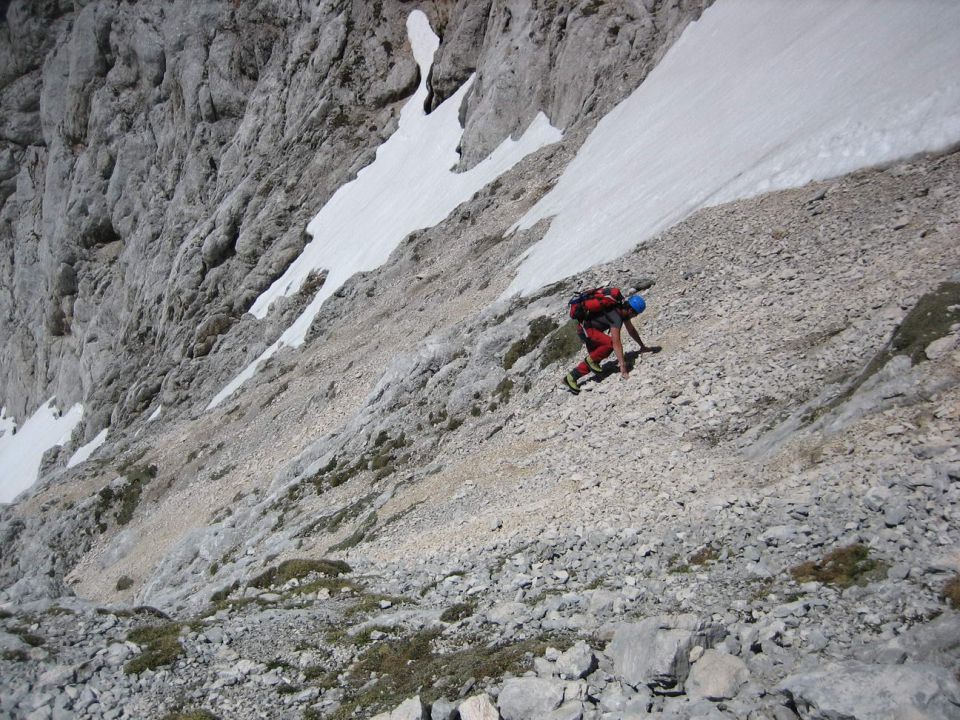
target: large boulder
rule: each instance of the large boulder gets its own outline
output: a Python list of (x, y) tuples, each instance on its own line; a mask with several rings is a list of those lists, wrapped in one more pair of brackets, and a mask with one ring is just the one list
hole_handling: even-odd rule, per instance
[(581, 641), (560, 655), (556, 663), (556, 669), (561, 678), (568, 680), (577, 680), (585, 677), (597, 667), (597, 661), (591, 648), (585, 642)]
[(709, 649), (703, 655), (692, 667), (685, 685), (687, 694), (694, 699), (705, 698), (711, 700), (721, 700), (733, 698), (743, 684), (747, 682), (750, 674), (746, 664), (740, 658), (717, 650)]
[(795, 674), (784, 679), (779, 688), (795, 706), (802, 720), (885, 720), (893, 718), (909, 718), (913, 720), (950, 720), (960, 717), (960, 685), (947, 669), (928, 664), (876, 665), (853, 661), (844, 663), (830, 663), (815, 671)]
[[(500, 715), (488, 696), (484, 693), (467, 699), (458, 706), (457, 710), (461, 720), (499, 720)], [(438, 720), (435, 713), (431, 720)]]
[(561, 706), (564, 698), (564, 684), (552, 680), (539, 678), (516, 678), (506, 681), (498, 697), (499, 710), (505, 720), (533, 720), (542, 717)]
[(690, 669), (689, 655), (692, 648), (698, 646), (709, 648), (721, 639), (725, 633), (720, 627), (699, 622), (695, 615), (686, 614), (659, 616), (645, 619), (639, 623), (626, 623), (618, 627), (606, 651), (613, 660), (615, 673), (624, 683), (633, 687), (648, 686), (657, 692), (668, 694), (682, 692)]

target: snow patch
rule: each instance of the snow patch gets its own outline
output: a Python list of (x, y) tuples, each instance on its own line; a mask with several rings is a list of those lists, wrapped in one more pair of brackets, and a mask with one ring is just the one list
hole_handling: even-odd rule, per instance
[(51, 398), (32, 415), (18, 430), (14, 421), (5, 417), (5, 408), (0, 421), (0, 495), (0, 503), (9, 503), (20, 493), (36, 482), (44, 453), (56, 446), (62, 446), (69, 441), (74, 430), (84, 416), (82, 404), (76, 404), (63, 416), (53, 405), (55, 398)]
[(283, 346), (300, 347), (323, 303), (354, 274), (379, 267), (410, 232), (433, 226), (443, 220), (453, 209), (532, 152), (561, 138), (561, 131), (551, 126), (545, 115), (539, 113), (519, 140), (507, 139), (482, 162), (466, 173), (451, 172), (459, 160), (457, 149), (463, 132), (458, 119), (460, 104), (473, 81), (472, 77), (452, 96), (429, 115), (424, 112), (430, 66), (439, 42), (424, 13), (416, 9), (408, 16), (407, 27), (413, 53), (420, 68), (421, 80), (419, 87), (401, 110), (397, 131), (378, 148), (374, 162), (362, 169), (354, 180), (340, 187), (306, 227), (312, 239), (288, 269), (253, 303), (250, 312), (259, 319), (265, 317), (274, 301), (298, 292), (309, 275), (316, 270), (328, 269), (326, 280), (309, 305), (280, 338), (215, 396), (206, 409), (214, 408), (256, 373), (259, 366)]
[(702, 207), (800, 185), (923, 152), (943, 149), (960, 140), (960, 3), (935, 0), (815, 0), (756, 3), (752, 0), (719, 0), (692, 23), (638, 89), (600, 121), (556, 185), (511, 230), (527, 230), (544, 218), (553, 218), (545, 237), (526, 253), (505, 296), (528, 292), (624, 254)]
[(68, 461), (67, 466), (69, 468), (73, 467), (87, 460), (97, 449), (103, 445), (106, 440), (108, 433), (108, 428), (104, 428), (97, 434), (93, 440), (77, 449)]

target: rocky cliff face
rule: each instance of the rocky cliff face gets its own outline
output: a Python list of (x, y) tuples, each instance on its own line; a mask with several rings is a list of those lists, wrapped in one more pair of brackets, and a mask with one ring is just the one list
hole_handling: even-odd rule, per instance
[[(417, 86), (417, 69), (410, 54), (403, 21), (412, 3), (279, 2), (61, 3), (12, 2), (0, 41), (2, 126), (0, 130), (0, 241), (3, 245), (0, 334), (4, 337), (0, 391), (9, 413), (22, 418), (52, 394), (63, 404), (83, 401), (88, 411), (83, 434), (88, 439), (107, 424), (120, 428), (159, 400), (168, 408), (194, 401), (193, 382), (213, 371), (220, 381), (275, 338), (278, 324), (240, 322), (247, 307), (302, 249), (306, 222), (335, 190), (370, 160), (374, 148), (392, 131), (399, 104)], [(475, 71), (478, 78), (463, 108), (463, 163), (471, 165), (543, 108), (557, 126), (569, 128), (621, 98), (639, 82), (659, 53), (706, 3), (560, 4), (441, 2), (421, 4), (443, 37), (432, 79), (434, 106)]]

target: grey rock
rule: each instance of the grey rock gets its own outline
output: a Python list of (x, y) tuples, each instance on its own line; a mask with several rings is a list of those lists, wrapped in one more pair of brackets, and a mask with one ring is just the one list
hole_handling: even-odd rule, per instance
[(404, 701), (387, 716), (390, 720), (423, 720), (429, 716), (428, 712), (419, 696), (415, 696)]
[(914, 717), (929, 720), (947, 720), (955, 717), (960, 706), (960, 686), (950, 672), (943, 668), (922, 663), (899, 665), (872, 665), (851, 661), (843, 664), (831, 663), (816, 671), (788, 676), (778, 686), (794, 704), (803, 720), (864, 720), (875, 718)]
[(520, 622), (529, 615), (530, 611), (529, 607), (521, 602), (506, 602), (494, 606), (486, 613), (486, 617), (489, 622), (499, 625), (507, 625), (511, 623)]
[(545, 718), (545, 720), (582, 720), (584, 716), (584, 703), (577, 701), (565, 703), (555, 710), (541, 717)]
[(568, 650), (561, 654), (556, 663), (556, 670), (560, 677), (567, 680), (574, 680), (586, 677), (596, 668), (597, 662), (592, 650), (585, 642), (579, 641)]
[[(457, 708), (461, 720), (499, 720), (500, 715), (497, 709), (491, 701), (488, 695), (484, 693), (469, 698), (463, 701)], [(430, 720), (436, 720), (433, 715)]]
[[(431, 704), (430, 711), (430, 716), (431, 720), (451, 720), (458, 708), (457, 704), (449, 701), (443, 698), (439, 698)], [(462, 709), (459, 716), (463, 718)], [(494, 720), (497, 720), (497, 716), (494, 714)]]
[(740, 688), (749, 678), (749, 671), (745, 663), (740, 658), (708, 648), (702, 657), (693, 664), (685, 686), (687, 694), (693, 699), (702, 698), (718, 701), (735, 697)]
[(497, 700), (500, 713), (505, 720), (531, 720), (542, 717), (560, 706), (564, 698), (564, 687), (561, 683), (541, 678), (518, 678), (505, 681)]
[(689, 653), (694, 646), (711, 647), (722, 637), (722, 630), (710, 625), (701, 625), (693, 615), (652, 617), (635, 624), (624, 624), (619, 627), (606, 651), (613, 661), (616, 675), (631, 687), (646, 685), (662, 692), (681, 692), (689, 670)]

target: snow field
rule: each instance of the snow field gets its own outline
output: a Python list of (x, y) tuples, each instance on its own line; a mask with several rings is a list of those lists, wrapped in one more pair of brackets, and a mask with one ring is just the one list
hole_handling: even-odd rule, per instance
[(68, 443), (75, 428), (83, 418), (83, 406), (77, 403), (63, 416), (53, 405), (54, 397), (42, 406), (18, 430), (14, 421), (5, 415), (5, 409), (0, 415), (0, 503), (10, 503), (19, 493), (35, 484), (44, 453), (51, 448)]
[(551, 192), (541, 199), (511, 230), (526, 230), (544, 218), (553, 218), (548, 232), (522, 257), (515, 279), (504, 295), (523, 294), (619, 256), (703, 207), (800, 185), (922, 152), (943, 149), (960, 140), (960, 3), (937, 0), (824, 0), (788, 1), (719, 0), (689, 26), (639, 88), (600, 121)]

